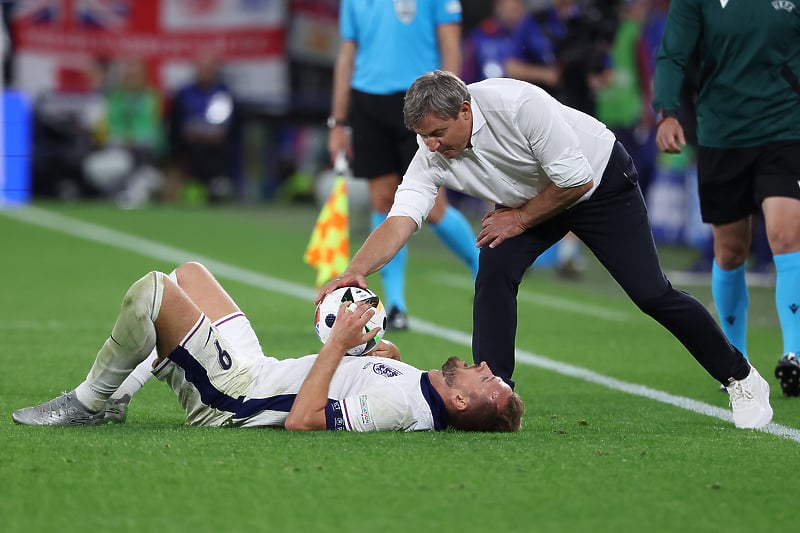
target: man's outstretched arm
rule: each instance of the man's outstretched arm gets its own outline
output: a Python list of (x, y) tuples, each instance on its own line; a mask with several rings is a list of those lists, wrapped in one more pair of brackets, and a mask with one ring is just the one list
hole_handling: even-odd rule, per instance
[(337, 288), (347, 286), (357, 286), (367, 289), (366, 276), (378, 271), (390, 261), (406, 243), (417, 229), (416, 223), (411, 217), (403, 216), (391, 216), (375, 228), (355, 255), (345, 272), (330, 281), (322, 287), (314, 303), (319, 304), (326, 295), (332, 292)]
[(305, 431), (326, 429), (325, 409), (327, 405), (329, 386), (335, 372), (345, 353), (353, 347), (366, 342), (380, 332), (379, 328), (363, 334), (366, 324), (375, 311), (367, 301), (348, 306), (342, 305), (339, 309), (330, 336), (318, 355), (299, 391), (285, 423), (285, 429)]

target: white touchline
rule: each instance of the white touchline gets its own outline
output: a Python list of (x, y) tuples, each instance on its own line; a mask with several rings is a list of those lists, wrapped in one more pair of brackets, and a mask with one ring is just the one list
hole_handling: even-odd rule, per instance
[[(582, 314), (590, 316), (595, 319), (606, 320), (618, 322), (625, 322), (633, 320), (635, 316), (627, 313), (589, 304), (584, 304), (577, 301), (559, 297), (534, 293), (520, 289), (518, 293), (518, 300), (525, 301), (551, 309), (556, 309), (576, 314)], [(440, 272), (430, 274), (430, 278), (437, 283), (447, 285), (456, 288), (474, 289), (474, 284), (471, 278), (465, 275), (451, 275)]]
[[(29, 206), (17, 209), (0, 210), (0, 215), (17, 220), (161, 260), (179, 264), (186, 261), (197, 261), (206, 265), (215, 275), (293, 297), (312, 301), (318, 293), (312, 288), (234, 266), (199, 254), (79, 220), (36, 207)], [(521, 363), (536, 367), (677, 407), (732, 423), (732, 416), (728, 410), (688, 398), (674, 395), (648, 387), (608, 377), (586, 369), (558, 361), (517, 348), (516, 359)], [(410, 322), (413, 330), (471, 347), (471, 338), (469, 334), (416, 318), (411, 317)], [(761, 431), (789, 439), (800, 443), (800, 430), (771, 422)]]

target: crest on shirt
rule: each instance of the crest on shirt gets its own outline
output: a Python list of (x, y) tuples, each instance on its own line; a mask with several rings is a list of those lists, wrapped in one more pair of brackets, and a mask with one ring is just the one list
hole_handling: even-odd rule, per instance
[(373, 372), (384, 377), (388, 378), (397, 377), (403, 374), (398, 370), (383, 363), (373, 363)]
[(416, 0), (393, 0), (396, 15), (401, 22), (408, 24), (412, 22), (416, 16), (417, 6)]
[(776, 0), (772, 2), (773, 9), (778, 10), (782, 9), (788, 11), (786, 12), (791, 12), (795, 9), (795, 5), (791, 1), (787, 0)]

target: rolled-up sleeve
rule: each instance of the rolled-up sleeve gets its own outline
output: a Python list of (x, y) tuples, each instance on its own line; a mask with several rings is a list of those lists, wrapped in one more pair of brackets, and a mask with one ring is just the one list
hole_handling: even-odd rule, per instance
[(407, 216), (413, 219), (417, 225), (418, 231), (434, 205), (439, 186), (436, 177), (435, 169), (430, 163), (424, 152), (420, 151), (413, 159), (395, 195), (393, 204), (388, 216)]
[(550, 105), (543, 101), (538, 101), (535, 94), (521, 101), (519, 111), (516, 116), (519, 129), (528, 141), (534, 156), (549, 179), (557, 186), (563, 188), (575, 187), (588, 182), (593, 178), (595, 173), (582, 149), (574, 128), (568, 121), (560, 104)]

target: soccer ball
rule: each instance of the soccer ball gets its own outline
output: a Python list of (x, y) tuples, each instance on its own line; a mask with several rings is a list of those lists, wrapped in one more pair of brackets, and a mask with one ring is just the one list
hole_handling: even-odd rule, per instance
[(368, 301), (376, 310), (365, 326), (364, 332), (368, 332), (378, 327), (383, 328), (381, 332), (367, 342), (352, 348), (347, 353), (348, 355), (359, 356), (368, 354), (380, 341), (385, 331), (386, 325), (386, 313), (383, 305), (378, 296), (369, 290), (358, 287), (341, 287), (327, 295), (316, 308), (315, 319), (316, 334), (324, 344), (329, 336), (340, 306), (345, 302), (357, 302)]

